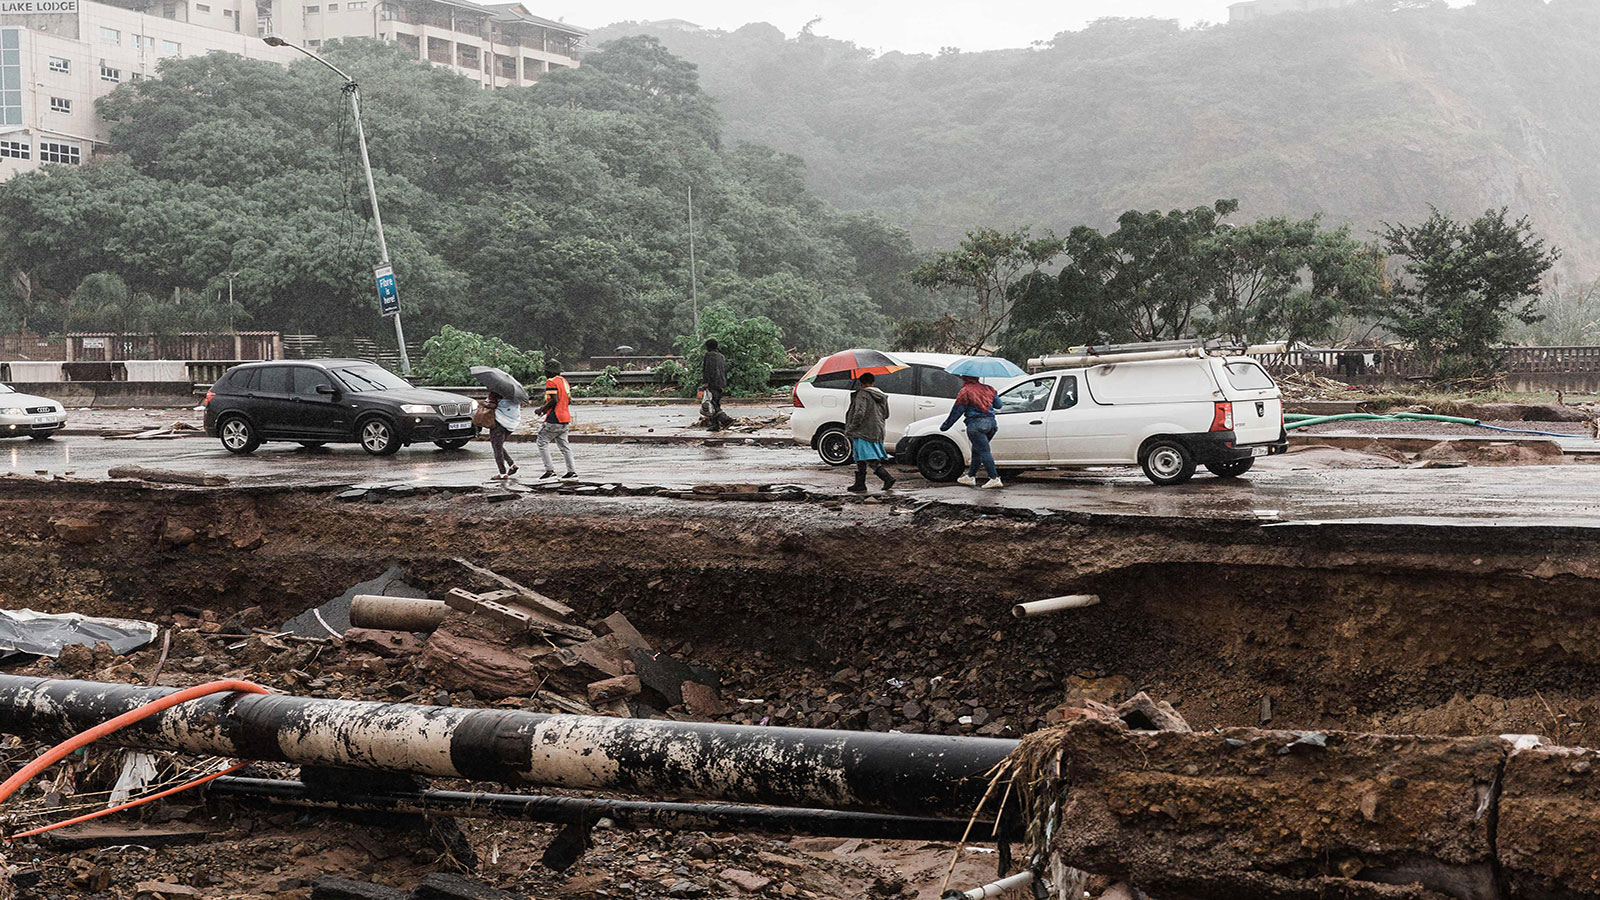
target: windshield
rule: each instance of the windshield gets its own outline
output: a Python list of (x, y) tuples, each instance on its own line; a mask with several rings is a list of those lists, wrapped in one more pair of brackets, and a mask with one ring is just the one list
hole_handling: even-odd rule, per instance
[(376, 365), (338, 370), (335, 373), (341, 382), (352, 392), (368, 392), (410, 389), (410, 384), (398, 376)]
[(1257, 363), (1249, 361), (1235, 361), (1224, 364), (1229, 381), (1234, 388), (1241, 390), (1254, 390), (1271, 389), (1275, 386), (1271, 378)]

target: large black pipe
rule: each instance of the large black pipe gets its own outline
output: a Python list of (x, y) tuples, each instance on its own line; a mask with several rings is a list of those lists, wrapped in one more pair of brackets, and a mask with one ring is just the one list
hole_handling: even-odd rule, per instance
[[(607, 791), (665, 799), (690, 799), (954, 818), (968, 817), (985, 792), (990, 772), (1013, 750), (1014, 740), (760, 727), (559, 715), (265, 695), (226, 694), (202, 698), (162, 712), (107, 739), (123, 746), (515, 784)], [(174, 692), (167, 688), (0, 675), (0, 732), (59, 740)]]
[[(950, 842), (959, 841), (968, 828), (968, 820), (885, 815), (831, 810), (723, 804), (654, 802), (611, 799), (434, 790), (381, 792), (318, 790), (299, 781), (225, 776), (212, 782), (207, 790), (213, 795), (302, 807), (362, 812), (414, 814), (454, 817), (489, 817), (559, 824), (592, 823), (604, 817), (623, 827), (876, 839), (893, 839)], [(993, 822), (980, 820), (971, 831), (979, 843), (992, 840)]]

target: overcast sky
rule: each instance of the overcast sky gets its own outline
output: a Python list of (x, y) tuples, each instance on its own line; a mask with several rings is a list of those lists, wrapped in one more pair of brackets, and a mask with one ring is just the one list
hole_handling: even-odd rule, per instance
[(752, 21), (768, 21), (792, 37), (810, 20), (821, 17), (814, 32), (882, 51), (935, 52), (945, 45), (968, 51), (1027, 46), (1064, 30), (1077, 29), (1097, 18), (1110, 16), (1178, 18), (1188, 25), (1198, 21), (1226, 22), (1228, 0), (1005, 0), (916, 0), (631, 0), (523, 0), (531, 12), (590, 28), (627, 20), (685, 19), (707, 27), (731, 30)]

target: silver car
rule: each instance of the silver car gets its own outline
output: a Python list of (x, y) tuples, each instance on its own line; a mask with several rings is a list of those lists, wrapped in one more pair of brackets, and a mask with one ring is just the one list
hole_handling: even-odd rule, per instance
[(0, 438), (27, 436), (37, 440), (45, 440), (64, 427), (66, 417), (63, 405), (51, 399), (17, 392), (8, 385), (0, 384)]

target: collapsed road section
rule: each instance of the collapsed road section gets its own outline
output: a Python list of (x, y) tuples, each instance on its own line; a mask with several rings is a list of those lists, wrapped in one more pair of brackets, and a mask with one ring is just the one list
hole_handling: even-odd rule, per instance
[[(1005, 515), (887, 505), (683, 504), (644, 498), (552, 497), (494, 505), (439, 494), (348, 505), (304, 491), (27, 483), (0, 493), (0, 608), (143, 620), (160, 627), (162, 640), (119, 656), (111, 647), (8, 660), (4, 695), (11, 767), (54, 736), (114, 715), (168, 688), (238, 677), (293, 695), (204, 700), (136, 726), (120, 739), (157, 755), (165, 780), (189, 776), (194, 753), (267, 760), (245, 776), (218, 781), (208, 803), (151, 812), (146, 827), (184, 816), (252, 847), (236, 882), (209, 883), (220, 863), (197, 848), (99, 856), (71, 868), (44, 849), (40, 884), (60, 895), (97, 866), (133, 886), (148, 869), (227, 897), (307, 896), (315, 876), (355, 875), (412, 890), (421, 874), (465, 857), (461, 841), (407, 847), (410, 869), (384, 861), (402, 839), (362, 837), (371, 820), (299, 818), (234, 804), (262, 797), (311, 815), (388, 812), (389, 824), (471, 814), (461, 827), (478, 859), (464, 870), (500, 887), (548, 897), (732, 896), (740, 879), (813, 897), (936, 896), (951, 847), (908, 864), (918, 845), (861, 847), (867, 836), (949, 840), (987, 790), (983, 775), (1019, 740), (1095, 703), (1130, 703), (1142, 690), (1172, 703), (1197, 734), (1098, 733), (1074, 725), (1061, 780), (1041, 768), (1038, 795), (1074, 810), (1050, 832), (1061, 861), (1093, 873), (1096, 894), (1123, 878), (1155, 897), (1361, 897), (1585, 896), (1587, 820), (1564, 799), (1588, 797), (1586, 751), (1516, 751), (1493, 734), (1542, 734), (1550, 747), (1600, 744), (1600, 537), (1586, 529), (1525, 526), (1279, 525), (1192, 519)], [(64, 775), (26, 791), (29, 814), (43, 820), (87, 789), (111, 789), (123, 760), (109, 739)], [(538, 865), (559, 834), (509, 822), (595, 823), (597, 818), (645, 826), (639, 837), (595, 832), (595, 848), (570, 870)], [(448, 782), (360, 784), (330, 798), (315, 773), (328, 766), (373, 768)], [(934, 794), (901, 779), (937, 769), (905, 747), (979, 747)], [(804, 840), (726, 846), (688, 832), (853, 837), (808, 857)], [(537, 599), (562, 621), (527, 630), (482, 611)], [(408, 590), (331, 615), (324, 607), (342, 593), (368, 597), (393, 580)], [(1100, 598), (1018, 619), (1012, 607), (1067, 596)], [(994, 854), (953, 883), (977, 884), (995, 877)], [(542, 786), (544, 795), (485, 794), (485, 785)], [(547, 775), (536, 775), (537, 736), (550, 738)], [(28, 677), (121, 684), (69, 689)], [(572, 788), (626, 797), (560, 796)], [(344, 702), (363, 712), (338, 726)]]

